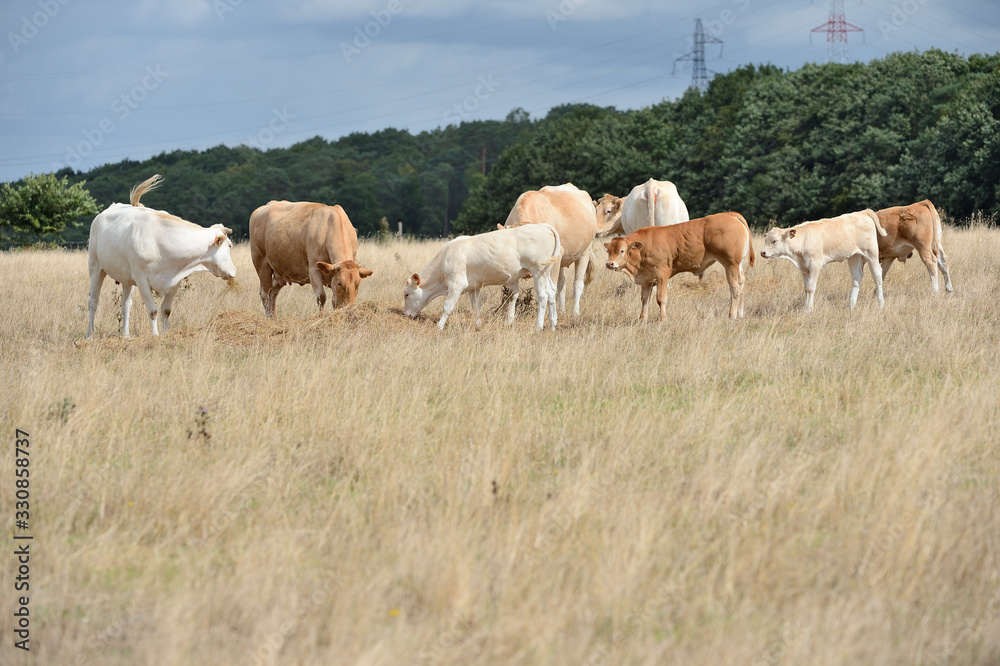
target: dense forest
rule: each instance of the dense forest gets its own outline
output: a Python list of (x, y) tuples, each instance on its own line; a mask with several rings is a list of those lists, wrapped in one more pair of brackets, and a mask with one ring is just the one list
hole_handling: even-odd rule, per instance
[[(165, 175), (164, 187), (147, 195), (143, 202), (205, 225), (222, 222), (245, 238), (251, 210), (273, 198), (342, 204), (362, 236), (375, 234), (380, 217), (403, 221), (405, 233), (422, 236), (489, 230), (504, 219), (521, 191), (570, 181), (597, 197), (607, 192), (622, 196), (649, 177), (674, 181), (693, 217), (735, 208), (760, 229), (774, 220), (783, 225), (868, 207), (876, 208), (930, 198), (952, 219), (1000, 212), (1000, 54), (968, 57), (932, 50), (922, 53), (899, 53), (865, 64), (807, 65), (793, 72), (770, 66), (748, 66), (714, 77), (704, 95), (691, 89), (681, 98), (631, 112), (588, 105), (568, 105), (552, 109), (545, 118), (532, 119), (519, 108), (502, 121), (475, 121), (416, 134), (390, 128), (373, 134), (352, 134), (333, 142), (317, 137), (284, 149), (259, 150), (243, 146), (164, 153), (143, 162), (125, 161), (86, 172), (62, 171), (72, 183), (83, 180), (101, 207), (126, 198), (130, 187), (155, 172)], [(86, 239), (86, 225), (63, 236)]]
[[(172, 151), (141, 162), (128, 160), (95, 168), (89, 172), (59, 171), (56, 176), (67, 176), (70, 182), (86, 181), (86, 187), (102, 208), (116, 201), (127, 201), (129, 188), (156, 172), (165, 176), (162, 187), (143, 196), (143, 203), (203, 225), (222, 223), (234, 230), (236, 238), (247, 237), (249, 217), (255, 208), (274, 199), (342, 204), (361, 236), (376, 234), (380, 217), (388, 217), (395, 232), (397, 219), (404, 222), (404, 233), (420, 236), (440, 236), (450, 232), (445, 223), (456, 218), (464, 201), (502, 151), (519, 139), (532, 126), (523, 112), (515, 111), (504, 121), (478, 121), (413, 135), (397, 129), (387, 129), (371, 134), (355, 133), (330, 142), (318, 136), (287, 148), (261, 150), (245, 146), (229, 147), (221, 145), (202, 151)], [(64, 233), (65, 239), (86, 239), (90, 220), (81, 228)]]
[(538, 124), (527, 138), (506, 149), (483, 183), (473, 190), (454, 226), (457, 230), (476, 231), (492, 228), (495, 221), (504, 219), (520, 192), (551, 183), (573, 182), (596, 198), (606, 192), (621, 196), (650, 177), (673, 181), (694, 217), (724, 210), (738, 210), (758, 229), (776, 220), (781, 226), (870, 207), (879, 208), (929, 198), (951, 218), (966, 218), (977, 210), (990, 214), (1000, 212), (1000, 55), (964, 57), (934, 50), (923, 53), (901, 53), (867, 64), (807, 65), (793, 72), (750, 66), (713, 78), (705, 96), (690, 90), (683, 98), (625, 114), (598, 108), (569, 108), (556, 120)]

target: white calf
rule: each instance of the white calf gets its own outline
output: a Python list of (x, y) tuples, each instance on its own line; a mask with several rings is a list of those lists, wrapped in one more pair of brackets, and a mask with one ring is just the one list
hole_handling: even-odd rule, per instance
[(503, 285), (514, 292), (507, 309), (506, 322), (511, 323), (514, 318), (519, 279), (529, 276), (533, 278), (538, 304), (537, 328), (541, 330), (544, 326), (546, 308), (548, 308), (550, 327), (555, 330), (557, 323), (556, 288), (551, 275), (554, 266), (558, 267), (562, 252), (558, 233), (550, 224), (530, 224), (508, 229), (503, 229), (475, 236), (461, 236), (446, 243), (420, 272), (412, 275), (404, 290), (404, 314), (414, 319), (429, 302), (442, 295), (447, 295), (438, 327), (442, 329), (462, 294), (467, 292), (478, 324), (482, 322), (480, 292), (484, 286)]
[(805, 312), (812, 311), (819, 271), (826, 263), (847, 261), (852, 275), (852, 288), (850, 294), (850, 307), (855, 308), (862, 278), (864, 262), (868, 264), (876, 284), (876, 294), (879, 307), (884, 305), (882, 286), (882, 271), (879, 261), (878, 236), (886, 236), (886, 231), (882, 227), (874, 211), (867, 209), (862, 211), (800, 224), (788, 229), (771, 228), (764, 237), (764, 248), (761, 252), (762, 258), (779, 258), (791, 261), (803, 275), (805, 290)]

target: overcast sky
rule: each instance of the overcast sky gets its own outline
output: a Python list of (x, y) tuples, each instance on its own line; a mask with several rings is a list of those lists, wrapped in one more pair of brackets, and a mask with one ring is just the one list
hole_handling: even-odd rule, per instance
[[(709, 72), (724, 72), (745, 64), (771, 63), (789, 69), (827, 59), (826, 35), (809, 32), (828, 20), (829, 1), (725, 0), (700, 3), (642, 0), (286, 0), (280, 3), (245, 0), (110, 0), (95, 4), (79, 0), (3, 0), (0, 15), (4, 38), (0, 54), (0, 181), (72, 166), (80, 171), (126, 158), (141, 160), (164, 151), (244, 144), (280, 148), (319, 135), (331, 140), (352, 132), (394, 127), (417, 132), (472, 119), (503, 119), (512, 108), (523, 107), (535, 118), (562, 103), (581, 102), (635, 109), (680, 96), (690, 83), (691, 63), (673, 61), (689, 51), (696, 17), (725, 44), (706, 47)], [(845, 0), (846, 19), (866, 31), (850, 35), (849, 60), (870, 61), (894, 51), (935, 48), (966, 54), (1000, 51), (1000, 1), (984, 0)]]

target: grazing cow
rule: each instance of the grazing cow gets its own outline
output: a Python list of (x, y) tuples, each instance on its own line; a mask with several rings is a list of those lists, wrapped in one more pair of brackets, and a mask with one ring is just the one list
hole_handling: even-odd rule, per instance
[(622, 227), (621, 218), (624, 199), (606, 193), (598, 200), (592, 202), (595, 209), (598, 228), (597, 237), (605, 237), (622, 232)]
[(667, 226), (690, 220), (689, 213), (675, 186), (670, 181), (658, 181), (651, 179), (646, 182), (633, 188), (622, 204), (621, 221), (622, 233), (629, 234), (641, 228), (651, 226)]
[(373, 274), (357, 262), (358, 241), (356, 231), (342, 207), (306, 202), (271, 201), (255, 210), (250, 217), (249, 228), (252, 260), (260, 282), (260, 296), (267, 319), (275, 315), (276, 297), (284, 285), (312, 285), (320, 312), (327, 301), (324, 286), (332, 287), (334, 308), (355, 303), (361, 280)]
[(730, 318), (744, 317), (744, 301), (743, 288), (745, 283), (742, 262), (749, 257), (749, 266), (755, 266), (751, 235), (747, 222), (740, 213), (726, 212), (664, 227), (644, 227), (624, 237), (617, 237), (604, 244), (609, 256), (606, 267), (611, 270), (624, 272), (642, 289), (640, 321), (647, 318), (649, 297), (654, 286), (662, 322), (666, 317), (666, 299), (669, 279), (678, 273), (689, 272), (701, 277), (715, 261), (723, 266), (730, 289)]
[(805, 222), (788, 229), (771, 228), (764, 237), (764, 248), (761, 252), (762, 258), (780, 258), (790, 260), (802, 273), (806, 292), (805, 311), (810, 312), (813, 306), (816, 287), (820, 270), (825, 264), (847, 260), (853, 278), (849, 307), (855, 308), (863, 272), (864, 263), (868, 263), (876, 284), (876, 294), (879, 307), (883, 307), (882, 272), (879, 262), (878, 237), (887, 235), (874, 211), (867, 209), (862, 211), (816, 221)]
[(892, 207), (877, 211), (878, 218), (887, 235), (878, 237), (879, 256), (884, 280), (894, 260), (898, 259), (903, 264), (915, 250), (929, 272), (933, 292), (939, 292), (938, 267), (946, 279), (945, 289), (952, 293), (953, 288), (947, 263), (941, 240), (942, 231), (940, 218), (933, 204), (928, 199), (908, 206)]
[(462, 294), (467, 292), (475, 315), (477, 325), (481, 323), (480, 310), (481, 305), (480, 292), (484, 286), (504, 285), (514, 293), (509, 301), (506, 318), (508, 324), (513, 322), (519, 279), (532, 275), (538, 303), (537, 329), (541, 330), (544, 325), (545, 313), (548, 306), (550, 327), (555, 330), (557, 323), (555, 296), (556, 289), (551, 277), (552, 265), (557, 265), (562, 251), (558, 232), (549, 224), (529, 224), (509, 229), (505, 229), (474, 236), (460, 236), (446, 243), (420, 272), (412, 275), (404, 290), (404, 314), (414, 319), (429, 302), (442, 295), (447, 295), (438, 327), (442, 329)]
[(519, 196), (506, 221), (499, 229), (516, 227), (527, 224), (547, 223), (554, 227), (558, 233), (563, 253), (558, 272), (557, 294), (560, 312), (565, 312), (565, 269), (574, 263), (574, 315), (580, 315), (580, 303), (585, 285), (591, 281), (593, 270), (592, 242), (597, 232), (597, 222), (590, 195), (571, 184), (558, 186), (546, 186), (537, 191), (528, 191)]
[[(220, 224), (205, 228), (165, 212), (144, 207), (139, 201), (144, 193), (157, 187), (163, 179), (158, 174), (131, 189), (130, 204), (114, 203), (95, 217), (90, 229), (88, 255), (90, 283), (88, 339), (93, 335), (95, 316), (104, 279), (107, 275), (123, 286), (121, 309), (123, 337), (129, 337), (129, 320), (134, 286), (138, 289), (151, 321), (152, 335), (158, 335), (157, 314), (162, 310), (163, 330), (168, 331), (172, 302), (182, 280), (196, 271), (209, 271), (214, 275), (229, 281), (235, 277), (236, 270), (231, 258), (232, 241), (227, 237), (233, 231)], [(163, 295), (162, 305), (158, 310), (153, 291)]]

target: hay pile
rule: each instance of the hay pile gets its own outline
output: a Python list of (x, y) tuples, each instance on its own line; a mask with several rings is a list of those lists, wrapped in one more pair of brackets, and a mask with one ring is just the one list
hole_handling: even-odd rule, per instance
[(376, 327), (380, 329), (400, 327), (410, 323), (399, 308), (388, 308), (378, 303), (365, 301), (352, 306), (332, 310), (328, 308), (321, 314), (306, 318), (288, 317), (265, 318), (262, 312), (243, 310), (227, 310), (219, 313), (210, 326), (216, 340), (223, 343), (241, 346), (265, 343), (284, 343), (293, 338), (320, 338), (332, 331), (346, 327), (367, 329)]

